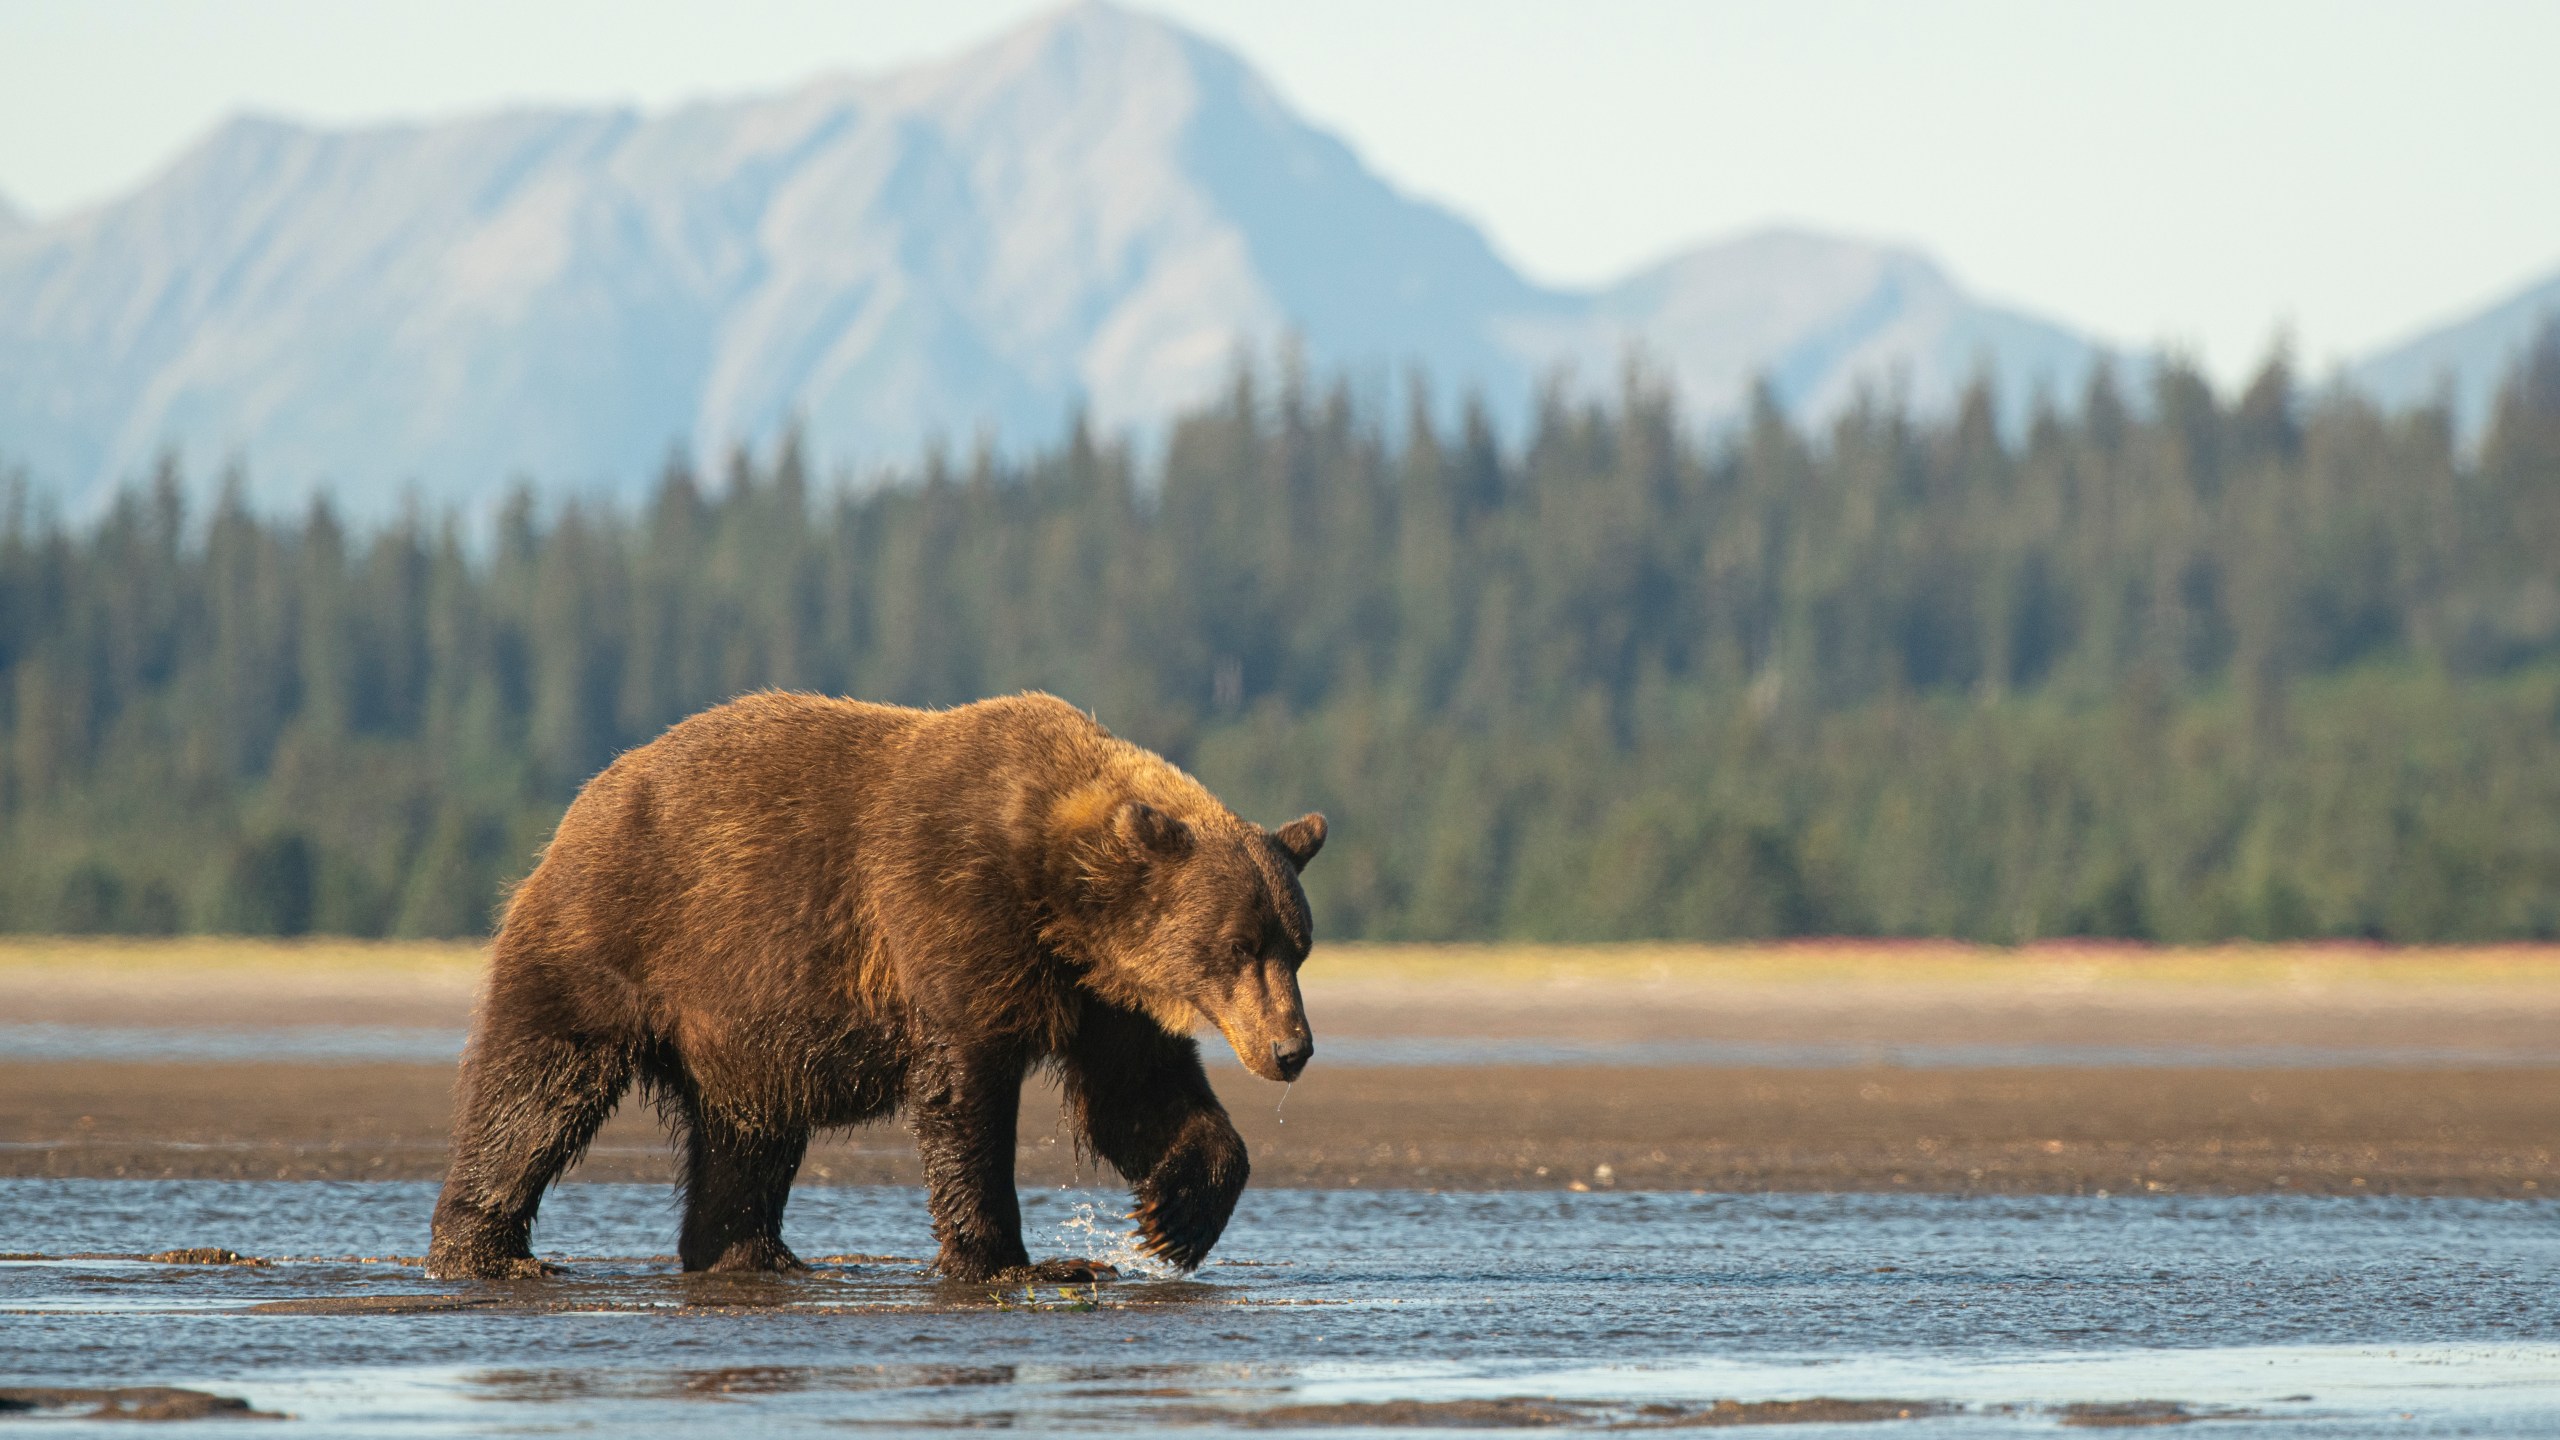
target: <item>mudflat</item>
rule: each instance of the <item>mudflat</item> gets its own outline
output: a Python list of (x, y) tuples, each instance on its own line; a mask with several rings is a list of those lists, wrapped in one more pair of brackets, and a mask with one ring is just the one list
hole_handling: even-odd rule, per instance
[[(1266, 1186), (2078, 1193), (2145, 1191), (2540, 1196), (2560, 1186), (2560, 951), (2238, 947), (2204, 952), (2054, 946), (2015, 951), (1844, 943), (1743, 948), (1324, 947), (1305, 976), (1319, 1050), (1310, 1072), (1287, 1093), (1228, 1066), (1213, 1071)], [(363, 1059), (314, 1064), (256, 1057), (261, 1037), (352, 1025), (456, 1036), (465, 1025), (480, 955), (471, 947), (23, 941), (0, 949), (0, 1175), (431, 1179), (441, 1174), (452, 1066)], [(804, 1184), (918, 1183), (910, 1138), (892, 1124), (826, 1138), (809, 1156)], [(609, 1125), (573, 1179), (659, 1179), (671, 1174), (664, 1137), (636, 1099)], [(138, 1030), (236, 1033), (244, 1059), (175, 1062), (81, 1055), (62, 1036)], [(1020, 1170), (1026, 1184), (1068, 1183), (1080, 1173), (1053, 1091), (1036, 1079), (1026, 1093)], [(1683, 1045), (1802, 1050), (1792, 1063), (1688, 1063)], [(11, 1057), (7, 1035), (43, 1030), (53, 1059)], [(1420, 1063), (1369, 1063), (1398, 1045), (1419, 1046)], [(1570, 1063), (1516, 1063), (1545, 1044)]]
[[(1300, 1187), (2074, 1193), (2161, 1191), (2534, 1196), (2560, 1192), (2560, 1067), (2407, 1070), (2012, 1067), (1967, 1069), (1504, 1066), (1312, 1069), (1289, 1093), (1231, 1070), (1216, 1079), (1252, 1149), (1256, 1184)], [(451, 1070), (427, 1065), (67, 1062), (0, 1064), (0, 1173), (10, 1176), (430, 1180), (442, 1174)], [(811, 1150), (802, 1183), (920, 1184), (911, 1139), (894, 1123), (828, 1137)], [(602, 1133), (573, 1180), (670, 1179), (668, 1147), (646, 1107), (632, 1101)], [(1055, 1093), (1036, 1080), (1025, 1095), (1020, 1174), (1026, 1185), (1094, 1178), (1059, 1125)]]

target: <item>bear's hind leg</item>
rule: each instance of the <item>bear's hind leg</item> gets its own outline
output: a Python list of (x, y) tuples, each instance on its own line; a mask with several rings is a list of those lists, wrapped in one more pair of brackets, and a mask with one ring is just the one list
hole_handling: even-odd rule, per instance
[(435, 1210), (426, 1272), (432, 1279), (489, 1278), (546, 1273), (529, 1248), (530, 1232), (543, 1192), (577, 1159), (615, 1107), (631, 1078), (634, 1061), (629, 1047), (590, 1038), (561, 1037), (508, 1021), (494, 1004), (484, 1016), (464, 1063), (448, 1174)]
[(782, 1220), (792, 1184), (809, 1142), (809, 1129), (784, 1122), (741, 1125), (707, 1110), (689, 1089), (681, 1101), (686, 1154), (685, 1211), (678, 1249), (683, 1268), (690, 1272), (793, 1272), (808, 1268), (781, 1239)]

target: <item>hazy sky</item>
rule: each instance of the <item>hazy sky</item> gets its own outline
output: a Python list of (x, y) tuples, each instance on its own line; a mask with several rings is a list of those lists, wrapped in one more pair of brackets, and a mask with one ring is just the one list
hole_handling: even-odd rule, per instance
[[(1776, 221), (1913, 242), (1939, 255), (1972, 288), (2124, 342), (2179, 344), (2228, 378), (2252, 368), (2282, 325), (2314, 367), (2470, 309), (2560, 265), (2560, 3), (2290, 1), (1788, 0), (1748, 5), (1698, 0), (1158, 0), (1146, 6), (1238, 48), (1314, 120), (1341, 133), (1392, 181), (1475, 217), (1516, 264), (1549, 283), (1595, 283), (1689, 243)], [(936, 0), (931, 4), (636, 0), (0, 0), (0, 192), (45, 217), (130, 189), (221, 116), (245, 107), (326, 121), (452, 114), (517, 101), (642, 102), (774, 87), (826, 70), (880, 70), (948, 54), (1047, 6), (1027, 0)]]

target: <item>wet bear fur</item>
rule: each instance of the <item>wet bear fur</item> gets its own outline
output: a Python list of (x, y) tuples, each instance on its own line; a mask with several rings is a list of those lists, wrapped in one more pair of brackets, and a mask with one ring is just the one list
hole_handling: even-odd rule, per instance
[(1019, 1087), (1035, 1065), (1055, 1068), (1079, 1143), (1134, 1184), (1141, 1247), (1179, 1268), (1197, 1268), (1221, 1233), (1249, 1171), (1245, 1148), (1206, 1079), (1191, 1029), (1206, 1016), (1258, 1076), (1293, 1079), (1313, 1049), (1295, 978), (1313, 937), (1298, 873), (1324, 842), (1321, 815), (1268, 831), (1238, 818), (1192, 778), (1053, 697), (1028, 694), (933, 712), (770, 692), (708, 710), (621, 757), (583, 789), (505, 912), (461, 1071), (450, 1170), (435, 1212), (428, 1272), (441, 1277), (541, 1274), (528, 1243), (539, 1201), (635, 1083), (655, 1100), (683, 1147), (680, 1255), (686, 1270), (798, 1269), (779, 1232), (789, 1189), (812, 1132), (905, 1113), (924, 1159), (941, 1274), (958, 1279), (1082, 1276), (1082, 1261), (1028, 1269), (1013, 1181)]

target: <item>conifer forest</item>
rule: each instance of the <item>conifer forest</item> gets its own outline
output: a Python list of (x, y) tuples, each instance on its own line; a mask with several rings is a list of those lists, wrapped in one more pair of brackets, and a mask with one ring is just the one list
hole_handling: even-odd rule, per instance
[(700, 475), (674, 461), (636, 508), (520, 500), (492, 522), (428, 515), (358, 532), (322, 505), (277, 519), (166, 468), (93, 516), (58, 519), (18, 476), (0, 519), (0, 929), (448, 936), (481, 933), (583, 779), (695, 709), (766, 686), (928, 706), (1043, 688), (1189, 768), (1252, 820), (1327, 811), (1334, 839), (1307, 882), (1331, 938), (1701, 939), (1798, 935), (2459, 940), (2560, 937), (2560, 330), (2517, 363), (2486, 436), (2465, 443), (2440, 409), (2384, 413), (2349, 391), (2306, 389), (2280, 357), (2234, 397), (2177, 363), (2112, 373), (2005, 429), (1980, 390), (1944, 419), (1917, 419), (1880, 398), (1810, 431), (1765, 402), (1741, 425), (1703, 437), (1637, 367), (1607, 404), (1552, 393), (1520, 436), (1432, 406), (1371, 407), (1290, 368), (1238, 377), (1143, 462), (1075, 427), (1024, 459), (925, 460), (898, 482), (860, 490), (819, 479), (790, 442)]

